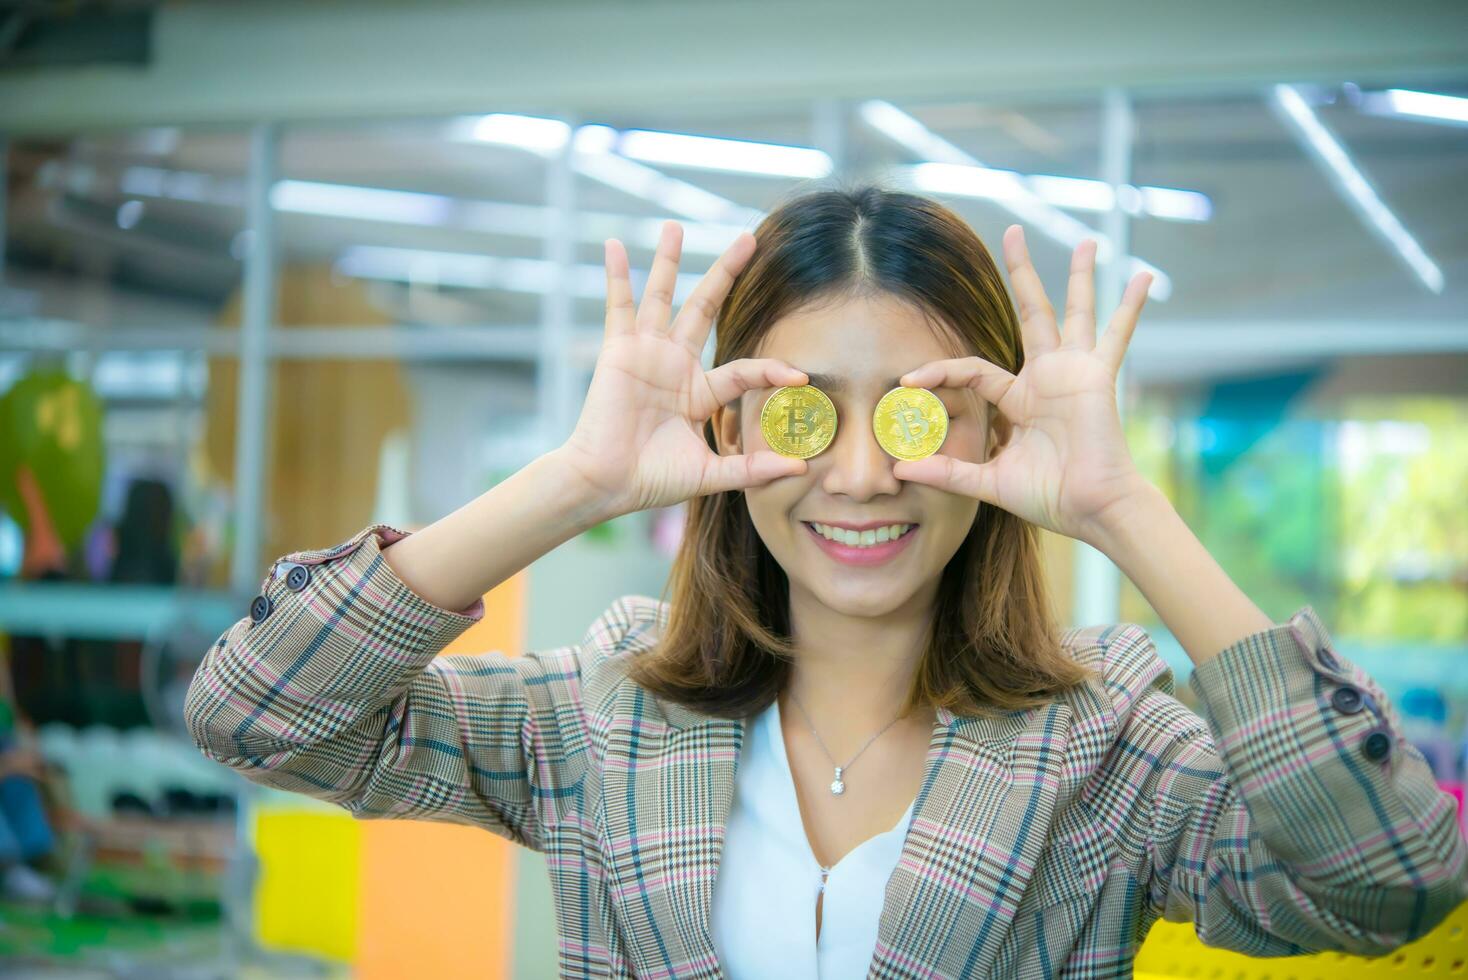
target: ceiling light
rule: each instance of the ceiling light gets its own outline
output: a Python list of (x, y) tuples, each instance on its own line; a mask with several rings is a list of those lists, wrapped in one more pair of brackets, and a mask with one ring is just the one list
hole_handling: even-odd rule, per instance
[(1434, 293), (1441, 293), (1444, 287), (1444, 274), (1387, 206), (1344, 148), (1318, 118), (1299, 91), (1290, 85), (1280, 84), (1273, 86), (1271, 104), (1277, 113), (1331, 178), (1347, 202), (1374, 232), (1393, 249), (1412, 272)]
[(621, 133), (617, 149), (625, 156), (646, 162), (685, 167), (781, 177), (816, 178), (827, 176), (833, 169), (831, 158), (824, 152), (813, 148), (645, 130), (632, 130)]
[(1468, 123), (1468, 98), (1401, 89), (1391, 89), (1384, 92), (1391, 108), (1398, 113), (1462, 123)]
[(495, 113), (480, 117), (473, 121), (470, 133), (472, 139), (482, 142), (510, 145), (545, 154), (558, 152), (570, 137), (571, 130), (568, 124), (558, 119), (499, 113)]
[[(1026, 224), (1071, 250), (1087, 237), (1096, 240), (1098, 262), (1112, 261), (1115, 246), (1111, 238), (1059, 209), (1028, 184), (1023, 174), (986, 167), (981, 161), (934, 133), (914, 117), (893, 105), (880, 100), (870, 100), (860, 105), (859, 114), (866, 123), (915, 154), (930, 160), (899, 171), (920, 190), (986, 198), (995, 201)], [(1135, 256), (1124, 256), (1123, 260), (1128, 278), (1143, 270), (1153, 275), (1149, 295), (1161, 301), (1171, 296), (1171, 279), (1163, 271)]]
[(446, 223), (453, 201), (442, 195), (370, 187), (291, 180), (281, 180), (272, 185), (270, 197), (272, 206), (278, 210), (408, 224), (439, 225)]

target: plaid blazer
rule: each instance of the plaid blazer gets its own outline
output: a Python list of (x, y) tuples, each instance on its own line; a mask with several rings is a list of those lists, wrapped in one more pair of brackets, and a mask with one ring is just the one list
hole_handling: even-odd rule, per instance
[[(985, 718), (938, 711), (911, 824), (888, 884), (869, 977), (1110, 977), (1130, 975), (1134, 954), (1154, 919), (1191, 920), (1203, 942), (1264, 956), (1332, 948), (1376, 955), (1427, 932), (1465, 897), (1465, 850), (1452, 797), (1439, 790), (1421, 754), (1403, 740), (1398, 716), (1374, 681), (1336, 652), (1314, 610), (1305, 605), (1288, 620), (1235, 642), (1191, 675), (1204, 718), (1174, 699), (1171, 676), (1143, 628), (1125, 624), (1069, 629), (1065, 645), (1100, 676), (1041, 707)], [(379, 555), (404, 532), (376, 523), (332, 548), (294, 552), (275, 560), (250, 611), (209, 649), (187, 693), (187, 724), (204, 753), (255, 781), (338, 803), (358, 817), (433, 819), (475, 825), (545, 853), (554, 894), (561, 974), (568, 977), (721, 977), (710, 935), (710, 903), (745, 725), (660, 701), (624, 677), (626, 661), (653, 646), (669, 610), (653, 598), (629, 594), (613, 602), (576, 644), (524, 654), (434, 655), (484, 613), (482, 602), (460, 611), (441, 610), (410, 591)]]

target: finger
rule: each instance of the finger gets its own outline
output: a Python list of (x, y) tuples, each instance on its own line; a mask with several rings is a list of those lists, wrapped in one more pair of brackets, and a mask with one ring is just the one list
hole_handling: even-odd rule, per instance
[(1117, 309), (1110, 319), (1108, 326), (1096, 346), (1097, 353), (1110, 368), (1114, 376), (1119, 373), (1120, 366), (1148, 295), (1154, 275), (1144, 271), (1136, 274), (1127, 285)]
[(1056, 349), (1060, 342), (1053, 309), (1031, 260), (1021, 225), (1010, 225), (1003, 237), (1003, 251), (1010, 278), (1019, 306), (1023, 346), (1027, 357)]
[(682, 228), (677, 222), (669, 220), (664, 222), (654, 259), (638, 310), (636, 322), (639, 329), (652, 333), (667, 334), (682, 248)]
[(929, 362), (902, 376), (898, 382), (904, 386), (930, 388), (943, 387), (973, 389), (981, 398), (997, 407), (1013, 421), (1018, 421), (1000, 404), (1016, 380), (1015, 375), (999, 366), (975, 355)]
[(606, 278), (606, 320), (605, 339), (609, 340), (615, 336), (635, 333), (635, 317), (636, 309), (629, 274), (629, 260), (624, 246), (618, 239), (607, 239), (604, 243)]
[(710, 417), (717, 408), (728, 403), (746, 391), (758, 388), (808, 384), (808, 375), (781, 360), (770, 358), (740, 358), (726, 363), (704, 373), (706, 384), (703, 397), (696, 397), (696, 404), (692, 406), (693, 420), (700, 422)]
[(1097, 245), (1095, 239), (1085, 239), (1077, 245), (1072, 256), (1068, 286), (1062, 346), (1090, 350), (1095, 347), (1095, 297), (1094, 274)]
[(729, 246), (700, 281), (680, 310), (673, 324), (672, 336), (695, 352), (701, 352), (719, 308), (731, 288), (735, 278), (746, 265), (754, 253), (755, 239), (752, 234), (743, 231)]
[(801, 475), (806, 472), (807, 462), (803, 459), (782, 456), (770, 450), (759, 450), (752, 453), (722, 456), (710, 453), (705, 470), (701, 494), (738, 490), (762, 485), (780, 477)]
[(939, 453), (917, 460), (899, 460), (893, 464), (893, 475), (900, 480), (928, 485), (947, 492), (978, 499), (997, 506), (994, 462), (974, 463)]

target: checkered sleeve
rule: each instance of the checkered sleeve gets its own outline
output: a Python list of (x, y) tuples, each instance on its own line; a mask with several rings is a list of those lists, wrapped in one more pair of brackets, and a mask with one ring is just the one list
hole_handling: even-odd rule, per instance
[(575, 791), (586, 743), (580, 694), (581, 671), (587, 652), (615, 642), (621, 606), (616, 605), (593, 624), (582, 643), (513, 657), (500, 652), (435, 657), (484, 613), (482, 600), (459, 612), (438, 608), (412, 591), (383, 559), (380, 549), (406, 535), (384, 524), (373, 524), (332, 548), (289, 553), (273, 563), (248, 616), (234, 624), (209, 648), (189, 686), (185, 712), (188, 729), (204, 753), (256, 782), (334, 802), (361, 818), (419, 818), (477, 825), (539, 851), (563, 797)]
[[(1165, 693), (1165, 685), (1148, 685), (1132, 703), (1121, 737), (1143, 776), (1139, 796), (1151, 823), (1146, 844), (1148, 895), (1153, 911), (1172, 921), (1193, 921), (1201, 942), (1259, 956), (1287, 955), (1329, 949), (1378, 956), (1430, 930), (1467, 896), (1464, 844), (1453, 797), (1439, 789), (1423, 755), (1402, 737), (1400, 720), (1376, 682), (1335, 650), (1314, 608), (1303, 606), (1288, 621), (1245, 636), (1194, 670), (1189, 683), (1200, 700), (1202, 719)], [(1158, 660), (1145, 632), (1133, 626), (1128, 657)]]

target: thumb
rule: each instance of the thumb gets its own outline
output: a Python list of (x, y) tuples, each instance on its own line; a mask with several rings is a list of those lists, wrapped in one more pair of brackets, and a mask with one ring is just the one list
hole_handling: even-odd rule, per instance
[(934, 454), (918, 460), (900, 460), (893, 464), (893, 473), (898, 479), (928, 485), (944, 491), (974, 498), (997, 506), (996, 460), (977, 464), (942, 454)]
[(710, 453), (706, 463), (703, 482), (703, 493), (712, 493), (743, 489), (764, 484), (781, 477), (801, 475), (806, 471), (807, 465), (804, 459), (783, 456), (770, 450), (759, 450), (750, 454), (718, 455)]

